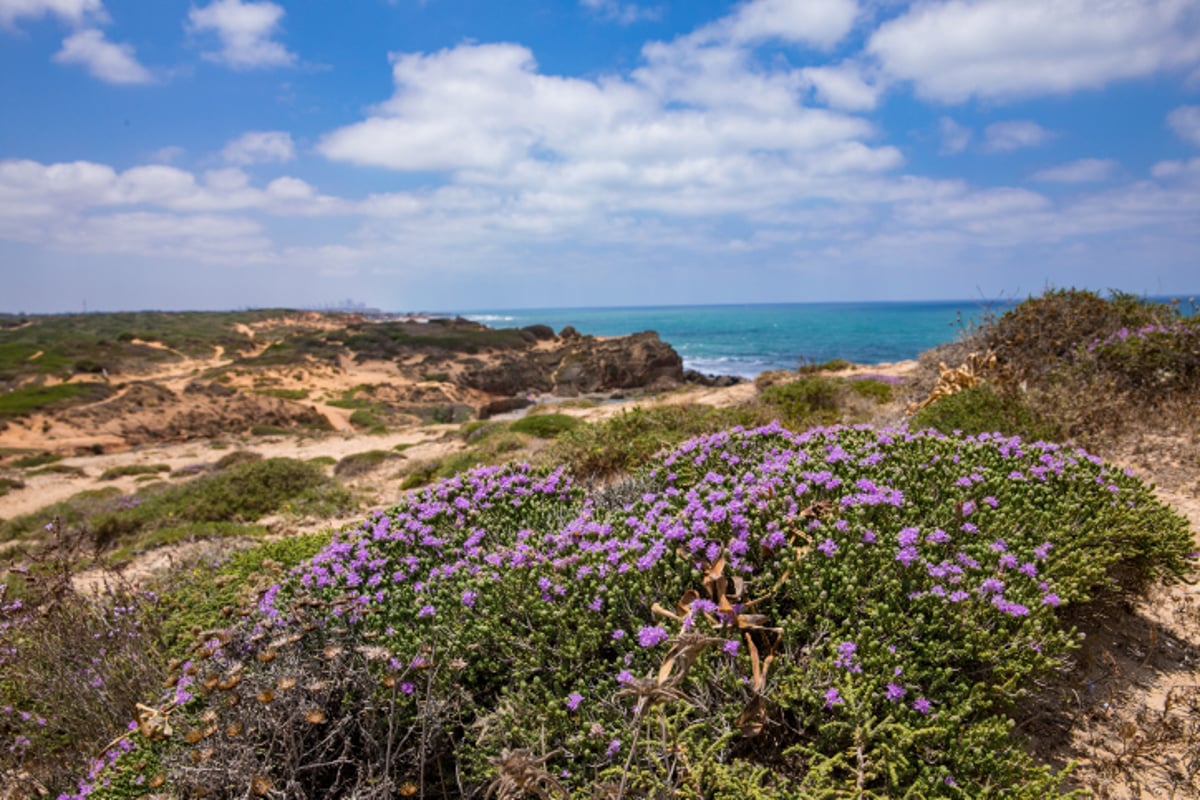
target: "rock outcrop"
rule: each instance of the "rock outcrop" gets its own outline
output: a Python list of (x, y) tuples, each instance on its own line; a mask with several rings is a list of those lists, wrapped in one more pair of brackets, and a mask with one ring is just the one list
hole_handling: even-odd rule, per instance
[(584, 336), (569, 328), (553, 341), (555, 346), (496, 351), (486, 363), (468, 367), (455, 379), (459, 385), (489, 394), (509, 397), (530, 393), (549, 393), (568, 397), (582, 394), (641, 388), (670, 388), (684, 382), (682, 360), (676, 351), (651, 331), (608, 339)]

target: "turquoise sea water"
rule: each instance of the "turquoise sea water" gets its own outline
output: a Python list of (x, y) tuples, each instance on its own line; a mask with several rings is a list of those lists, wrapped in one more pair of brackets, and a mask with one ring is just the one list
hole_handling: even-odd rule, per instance
[[(710, 374), (726, 374), (752, 377), (766, 370), (796, 368), (799, 364), (841, 358), (860, 363), (879, 363), (915, 358), (920, 352), (955, 338), (961, 329), (960, 320), (981, 319), (987, 309), (977, 301), (938, 301), (924, 302), (813, 303), (603, 308), (494, 310), (463, 312), (462, 316), (499, 328), (546, 324), (558, 331), (569, 324), (586, 335), (613, 336), (654, 329), (681, 354), (686, 367)], [(1011, 305), (992, 305), (992, 310), (1001, 313)]]

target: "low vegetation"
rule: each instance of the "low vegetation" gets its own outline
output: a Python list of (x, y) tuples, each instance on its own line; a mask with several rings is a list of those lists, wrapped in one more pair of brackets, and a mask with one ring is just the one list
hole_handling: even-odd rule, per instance
[(101, 400), (112, 393), (111, 387), (100, 383), (87, 382), (83, 383), (61, 383), (50, 386), (32, 385), (24, 386), (0, 393), (0, 420), (22, 417), (34, 412), (60, 408)]
[(106, 469), (99, 475), (99, 480), (115, 480), (122, 477), (153, 475), (170, 472), (170, 466), (165, 464), (132, 464), (116, 466)]
[[(1070, 773), (1038, 761), (1022, 737), (1031, 692), (1062, 675), (1082, 639), (1072, 624), (1094, 608), (1155, 582), (1194, 578), (1194, 544), (1186, 523), (1142, 482), (1065, 439), (1101, 436), (1131, 415), (1200, 397), (1198, 326), (1169, 307), (1072, 291), (1036, 297), (972, 333), (962, 348), (995, 354), (996, 367), (967, 388), (928, 404), (907, 426), (858, 425), (874, 409), (897, 409), (919, 390), (880, 376), (829, 376), (838, 363), (764, 378), (754, 402), (733, 408), (675, 405), (635, 408), (591, 424), (552, 410), (511, 422), (469, 422), (446, 434), (457, 452), (436, 461), (410, 463), (395, 451), (372, 450), (342, 458), (300, 462), (236, 450), (188, 479), (86, 493), (36, 515), (0, 523), (0, 539), (34, 539), (49, 518), (58, 547), (147, 547), (191, 529), (203, 536), (238, 535), (267, 513), (330, 514), (354, 504), (338, 480), (367, 474), (396, 459), (410, 493), (397, 505), (338, 533), (281, 540), (181, 574), (150, 596), (127, 587), (83, 599), (62, 579), (78, 562), (49, 550), (0, 597), (0, 732), (18, 744), (0, 755), (0, 773), (74, 797), (477, 797), (1070, 797)], [(89, 645), (69, 654), (71, 636), (103, 629), (129, 638), (104, 656)], [(341, 398), (370, 412), (369, 391)], [(27, 679), (57, 659), (61, 674)], [(98, 753), (85, 779), (77, 765)]]

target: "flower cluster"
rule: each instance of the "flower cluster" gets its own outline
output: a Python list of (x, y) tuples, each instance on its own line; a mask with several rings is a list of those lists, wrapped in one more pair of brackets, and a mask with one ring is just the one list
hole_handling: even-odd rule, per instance
[[(455, 709), (441, 729), (480, 731), (471, 743), (447, 741), (443, 754), (469, 782), (485, 785), (488, 767), (503, 750), (562, 751), (545, 769), (592, 763), (598, 781), (620, 751), (634, 755), (656, 745), (637, 734), (647, 712), (671, 703), (680, 707), (656, 722), (718, 741), (735, 721), (746, 737), (770, 729), (807, 764), (832, 763), (851, 747), (855, 726), (889, 717), (861, 758), (879, 761), (919, 729), (930, 746), (926, 764), (875, 771), (881, 792), (918, 785), (927, 797), (948, 791), (947, 774), (965, 791), (990, 783), (996, 763), (960, 759), (957, 738), (971, 739), (976, 750), (1008, 754), (1006, 726), (995, 718), (999, 687), (1028, 684), (1076, 642), (1056, 621), (1057, 608), (1087, 599), (1105, 586), (1109, 569), (1122, 562), (1161, 572), (1183, 572), (1189, 544), (1186, 526), (1136, 480), (1077, 448), (986, 434), (971, 439), (866, 427), (835, 427), (796, 434), (773, 425), (698, 437), (657, 458), (643, 473), (612, 489), (586, 493), (559, 470), (545, 475), (522, 465), (483, 468), (439, 483), (337, 535), (317, 556), (262, 596), (248, 641), (275, 642), (298, 631), (355, 631), (389, 653), (380, 680), (398, 688), (397, 730), (420, 728), (420, 714)], [(754, 769), (732, 745), (713, 754), (728, 769)], [(669, 760), (649, 754), (634, 762), (650, 776)], [(1027, 774), (1030, 793), (1047, 787)], [(246, 652), (227, 657), (254, 664)]]

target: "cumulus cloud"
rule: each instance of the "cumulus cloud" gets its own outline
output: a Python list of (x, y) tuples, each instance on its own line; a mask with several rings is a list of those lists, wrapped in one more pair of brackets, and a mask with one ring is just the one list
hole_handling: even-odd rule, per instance
[(118, 44), (108, 41), (103, 32), (96, 29), (87, 29), (75, 33), (65, 39), (60, 50), (53, 56), (57, 63), (82, 65), (92, 75), (102, 81), (113, 84), (146, 84), (154, 81), (153, 74), (136, 60), (133, 47), (128, 44)]
[(662, 14), (662, 9), (658, 7), (644, 7), (636, 3), (629, 2), (623, 3), (618, 0), (580, 0), (582, 6), (589, 11), (602, 19), (624, 25), (628, 25), (644, 20), (652, 20), (659, 19)]
[(782, 197), (821, 194), (829, 176), (869, 173), (894, 168), (901, 160), (897, 149), (869, 145), (876, 131), (862, 118), (802, 105), (804, 79), (785, 70), (769, 74), (749, 67), (744, 54), (732, 48), (675, 43), (647, 47), (646, 64), (627, 79), (612, 77), (590, 80), (542, 74), (528, 49), (512, 44), (464, 45), (435, 53), (393, 55), (394, 94), (363, 121), (332, 131), (320, 140), (316, 149), (330, 159), (407, 171), (446, 171), (460, 183), (492, 187), (502, 185), (560, 208), (579, 202), (570, 198), (583, 190), (591, 203), (629, 205), (678, 213), (703, 213), (745, 203), (767, 204)]
[(1034, 122), (1026, 120), (996, 122), (986, 127), (984, 137), (984, 150), (995, 153), (1009, 152), (1019, 149), (1038, 146), (1052, 138), (1053, 134)]
[(1110, 179), (1117, 169), (1118, 165), (1116, 161), (1108, 159), (1085, 158), (1043, 169), (1033, 174), (1030, 178), (1035, 181), (1044, 182), (1076, 184), (1083, 183), (1101, 182)]
[(849, 111), (870, 111), (876, 108), (882, 88), (868, 81), (864, 76), (860, 68), (853, 64), (842, 64), (837, 66), (803, 68), (800, 72), (801, 76), (811, 84), (821, 100), (832, 107)]
[(752, 0), (739, 6), (734, 13), (698, 31), (693, 37), (702, 40), (722, 40), (740, 44), (771, 40), (779, 40), (810, 45), (821, 48), (829, 48), (841, 41), (850, 31), (858, 14), (857, 0), (806, 0), (799, 2), (792, 0)]
[(963, 152), (968, 146), (973, 136), (971, 129), (958, 123), (950, 117), (942, 117), (939, 121), (939, 134), (941, 142), (939, 152), (945, 155), (951, 155)]
[(1177, 108), (1169, 113), (1167, 119), (1168, 124), (1179, 137), (1196, 146), (1200, 146), (1200, 106), (1189, 105)]
[(246, 172), (234, 167), (206, 171), (200, 179), (189, 171), (161, 164), (139, 166), (120, 172), (106, 165), (89, 162), (45, 164), (29, 160), (0, 160), (0, 216), (21, 211), (38, 215), (68, 215), (127, 206), (151, 206), (157, 209), (184, 212), (260, 211), (291, 216), (311, 216), (346, 213), (351, 207), (345, 201), (321, 194), (304, 181), (290, 177), (277, 178), (265, 187), (257, 189)]
[(1141, 2), (1113, 2), (1109, 0), (979, 0), (918, 3), (876, 29), (866, 47), (891, 77), (912, 82), (920, 96), (955, 104), (971, 98), (1011, 99), (1099, 88), (1118, 80), (1148, 76), (1165, 70), (1188, 69), (1200, 62), (1200, 13), (1195, 3), (1176, 0), (1145, 0)]
[(281, 131), (250, 131), (226, 144), (222, 151), (222, 157), (226, 162), (243, 166), (259, 163), (284, 163), (295, 158), (294, 144), (289, 133)]
[(296, 61), (296, 55), (272, 38), (277, 34), (280, 22), (285, 13), (283, 7), (271, 2), (244, 2), (240, 0), (217, 0), (202, 8), (191, 7), (188, 17), (190, 31), (201, 33), (208, 32), (215, 33), (221, 44), (220, 50), (203, 54), (206, 59), (240, 70), (290, 65)]
[(0, 26), (11, 28), (20, 17), (34, 19), (44, 16), (53, 16), (73, 26), (78, 26), (90, 21), (103, 22), (108, 18), (101, 0), (0, 0)]

